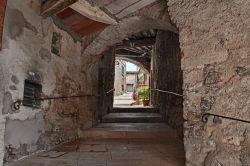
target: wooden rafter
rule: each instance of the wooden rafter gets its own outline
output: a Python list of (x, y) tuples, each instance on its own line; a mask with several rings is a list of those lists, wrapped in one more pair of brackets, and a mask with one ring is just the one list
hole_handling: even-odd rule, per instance
[(78, 1), (76, 0), (50, 0), (46, 1), (43, 5), (42, 3), (41, 10), (41, 15), (44, 16), (50, 16), (56, 14), (61, 11), (65, 9), (76, 2)]
[(137, 56), (141, 56), (141, 53), (136, 53), (132, 51), (122, 49), (120, 50), (116, 50), (116, 54), (118, 55), (122, 55), (127, 56), (127, 55), (130, 56), (128, 55)]
[(121, 43), (117, 44), (117, 49), (120, 49), (124, 48), (129, 47), (131, 46), (131, 42), (132, 43), (134, 47), (150, 46), (154, 45), (155, 43), (155, 39), (154, 37), (150, 37), (150, 38), (137, 39), (136, 41), (136, 39), (124, 41)]
[(69, 7), (56, 14), (57, 17), (68, 27), (74, 32), (80, 36), (80, 37), (84, 37), (85, 36), (103, 29), (107, 26), (109, 25), (107, 24), (106, 24), (92, 20), (82, 15), (76, 11)]

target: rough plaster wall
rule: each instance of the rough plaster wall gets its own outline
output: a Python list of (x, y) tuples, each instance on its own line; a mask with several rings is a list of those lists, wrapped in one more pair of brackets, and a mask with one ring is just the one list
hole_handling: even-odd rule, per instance
[[(78, 123), (76, 121), (76, 117), (71, 117), (60, 114), (63, 111), (69, 113), (83, 112), (83, 105), (80, 100), (66, 101), (58, 101), (42, 102), (42, 109), (34, 109), (27, 107), (21, 107), (20, 111), (14, 112), (10, 109), (10, 104), (17, 99), (22, 99), (23, 94), (24, 80), (29, 77), (28, 72), (32, 71), (38, 75), (40, 81), (43, 86), (43, 92), (44, 96), (74, 95), (84, 91), (84, 87), (80, 83), (84, 75), (80, 73), (81, 51), (81, 43), (75, 43), (71, 37), (65, 32), (59, 29), (55, 26), (50, 18), (44, 19), (40, 18), (29, 6), (31, 1), (8, 0), (4, 28), (3, 49), (0, 53), (0, 107), (1, 113), (0, 124), (1, 136), (0, 134), (1, 161), (5, 150), (4, 146), (10, 144), (14, 147), (17, 154), (16, 158), (33, 153), (39, 150), (49, 149), (55, 145), (75, 138), (77, 134)], [(50, 52), (52, 35), (53, 31), (62, 34), (61, 56), (56, 56)]]
[(249, 17), (250, 13), (250, 1), (240, 0), (235, 1), (231, 0), (226, 1), (212, 0), (208, 1), (200, 0), (169, 0), (168, 4), (171, 17), (178, 27), (180, 34), (180, 41), (183, 55), (182, 64), (182, 68), (184, 72), (184, 92), (185, 96), (184, 103), (184, 116), (187, 121), (184, 126), (184, 138), (186, 153), (186, 166), (193, 165), (197, 166), (204, 165), (226, 165), (230, 166), (249, 165), (249, 157), (250, 144), (249, 139), (250, 131), (250, 126), (241, 122), (210, 117), (207, 124), (201, 123), (201, 114), (207, 112), (249, 120), (250, 118), (250, 25), (250, 21)]

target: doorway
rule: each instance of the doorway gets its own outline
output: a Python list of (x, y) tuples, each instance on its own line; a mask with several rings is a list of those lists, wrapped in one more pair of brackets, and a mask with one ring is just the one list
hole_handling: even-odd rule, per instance
[(116, 57), (115, 62), (115, 68), (114, 89), (115, 87), (114, 94), (114, 107), (123, 107), (127, 106), (127, 107), (131, 106), (131, 107), (135, 106), (139, 107), (139, 106), (143, 107), (144, 106), (142, 102), (142, 93), (146, 90), (148, 90), (150, 86), (149, 83), (149, 74), (141, 67), (131, 62), (125, 60), (118, 57)]

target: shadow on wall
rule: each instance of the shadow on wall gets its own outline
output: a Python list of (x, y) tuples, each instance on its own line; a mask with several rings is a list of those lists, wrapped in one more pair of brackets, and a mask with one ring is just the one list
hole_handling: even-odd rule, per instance
[[(156, 39), (155, 48), (153, 52), (152, 63), (152, 77), (151, 81), (152, 89), (159, 89), (164, 91), (168, 91), (176, 93), (182, 95), (183, 91), (182, 89), (183, 83), (183, 73), (181, 67), (181, 54), (180, 49), (179, 38), (178, 34), (169, 31), (165, 31), (159, 30)], [(152, 97), (153, 105), (157, 106), (163, 115), (166, 122), (168, 124), (178, 131), (179, 136), (183, 139), (183, 125), (184, 121), (183, 116), (183, 97), (175, 95), (168, 93), (163, 93), (159, 91), (153, 91)]]

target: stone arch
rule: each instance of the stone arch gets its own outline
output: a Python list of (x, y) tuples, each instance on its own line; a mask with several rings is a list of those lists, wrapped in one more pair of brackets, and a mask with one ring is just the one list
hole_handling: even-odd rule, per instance
[(123, 60), (134, 64), (138, 66), (144, 70), (144, 72), (145, 70), (148, 75), (150, 73), (150, 69), (140, 62), (132, 59), (131, 58), (123, 57), (116, 57), (116, 59), (121, 60)]
[[(158, 43), (158, 48), (163, 48), (165, 52), (171, 56), (175, 56), (176, 60), (181, 55), (180, 50), (179, 35), (178, 37), (179, 32), (177, 27), (172, 23), (168, 12), (167, 5), (159, 7), (165, 8), (159, 12), (156, 9), (150, 9), (150, 12), (147, 11), (142, 14), (141, 12), (136, 13), (132, 16), (125, 18), (115, 25), (111, 25), (98, 34), (92, 41), (88, 46), (84, 45), (85, 49), (83, 51), (83, 59), (90, 59), (90, 61), (99, 59), (101, 57), (98, 55), (104, 55), (103, 53), (111, 47), (115, 47), (116, 44), (120, 42), (124, 39), (134, 34), (151, 29), (155, 29), (165, 31), (166, 33), (163, 38), (160, 38), (161, 41), (166, 44), (167, 43), (169, 47), (165, 48), (165, 46)], [(174, 97), (169, 97), (162, 93), (153, 98), (156, 100), (160, 101), (154, 104), (157, 106), (163, 105), (160, 108), (160, 113), (164, 116), (164, 120), (174, 128), (175, 128), (178, 133), (180, 139), (184, 138), (183, 137), (183, 123), (182, 119), (183, 115), (183, 110), (182, 105), (183, 101), (182, 98), (177, 101), (182, 101), (177, 103)], [(150, 73), (151, 77), (150, 81), (153, 89), (171, 90), (171, 88), (161, 85), (167, 85), (176, 86), (172, 78), (176, 76), (172, 72), (166, 76), (164, 74), (165, 79), (162, 78), (162, 73), (167, 73), (164, 65), (167, 66), (163, 63), (168, 63), (170, 67), (168, 71), (177, 71), (176, 69), (178, 68), (178, 72), (181, 71), (181, 67), (180, 64), (176, 65), (171, 65), (171, 61), (174, 59), (169, 59), (161, 50), (161, 57), (164, 57), (163, 62), (162, 59), (158, 59), (157, 63), (161, 62), (160, 71), (156, 70), (152, 73)], [(171, 106), (171, 111), (167, 110), (167, 105), (172, 102), (172, 103), (178, 104), (178, 114), (177, 114), (174, 106)], [(182, 87), (178, 85), (178, 93), (182, 94)], [(173, 44), (174, 50), (172, 47), (171, 42), (174, 38), (174, 46)], [(181, 85), (184, 78), (180, 77), (181, 81), (178, 80)], [(139, 62), (132, 61), (132, 63), (139, 64), (141, 66)], [(157, 78), (153, 78), (155, 74), (159, 76)], [(170, 80), (167, 84), (165, 80)], [(132, 60), (126, 57), (126, 60)], [(184, 75), (181, 72), (180, 76)], [(154, 10), (156, 10), (156, 14), (155, 15)], [(176, 47), (178, 44), (178, 48)], [(161, 102), (165, 102), (164, 104)], [(159, 80), (161, 81), (154, 81)]]
[[(175, 33), (179, 33), (176, 27), (172, 24), (169, 18), (169, 17), (161, 19), (159, 18), (155, 18), (148, 16), (133, 16), (124, 19), (117, 24), (115, 25), (111, 25), (101, 32), (86, 48), (83, 52), (83, 56), (99, 55), (103, 52), (108, 48), (115, 45), (115, 44), (132, 35), (141, 31), (151, 29), (158, 29), (170, 31)], [(165, 14), (168, 16), (168, 13)]]

